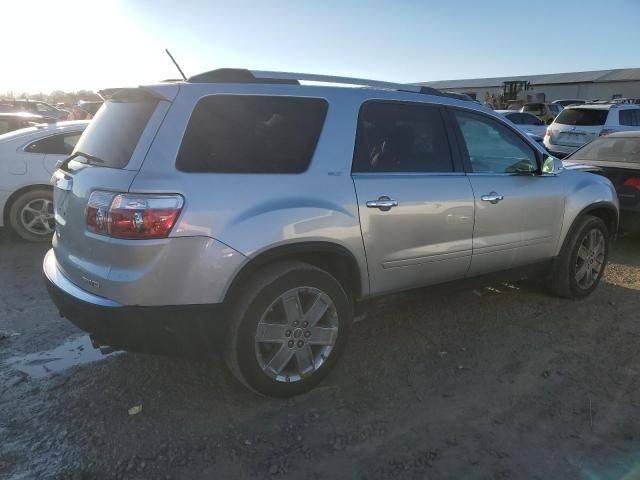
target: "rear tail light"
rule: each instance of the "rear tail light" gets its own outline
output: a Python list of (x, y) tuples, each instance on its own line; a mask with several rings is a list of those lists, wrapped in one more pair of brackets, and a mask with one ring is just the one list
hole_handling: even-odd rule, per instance
[(608, 129), (604, 128), (604, 130), (603, 128), (599, 134), (599, 136), (605, 136), (609, 134), (614, 133), (617, 131), (613, 129)]
[(631, 177), (624, 182), (624, 185), (627, 186), (640, 190), (640, 177)]
[(178, 195), (130, 194), (118, 194), (109, 192), (93, 191), (89, 199), (87, 209), (87, 226), (88, 230), (98, 234), (125, 239), (155, 239), (168, 237), (180, 213), (183, 203), (183, 198)]

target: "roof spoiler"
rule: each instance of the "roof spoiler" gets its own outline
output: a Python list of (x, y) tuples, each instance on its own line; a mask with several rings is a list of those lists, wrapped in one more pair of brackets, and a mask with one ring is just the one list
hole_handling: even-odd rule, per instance
[(171, 102), (175, 97), (179, 89), (179, 84), (175, 83), (162, 83), (158, 84), (148, 85), (136, 87), (109, 88), (100, 90), (96, 93), (105, 101), (109, 100), (116, 101), (131, 101), (136, 99), (140, 101), (149, 100), (163, 100)]

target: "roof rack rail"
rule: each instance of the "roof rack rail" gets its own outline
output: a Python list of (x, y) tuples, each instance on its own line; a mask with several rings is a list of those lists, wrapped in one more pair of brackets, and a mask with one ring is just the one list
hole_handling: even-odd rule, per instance
[(461, 100), (460, 96), (441, 91), (431, 87), (358, 78), (289, 72), (263, 71), (227, 68), (223, 68), (194, 75), (186, 80), (190, 83), (243, 83), (284, 84), (299, 85), (301, 81), (359, 86), (439, 96), (452, 98)]

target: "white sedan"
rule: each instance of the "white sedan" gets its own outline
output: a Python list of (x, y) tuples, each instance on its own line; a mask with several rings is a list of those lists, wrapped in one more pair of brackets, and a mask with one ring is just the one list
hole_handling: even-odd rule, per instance
[(504, 116), (517, 126), (520, 130), (540, 137), (544, 137), (547, 127), (542, 120), (530, 113), (510, 110), (496, 110), (496, 112)]
[(22, 238), (29, 241), (50, 241), (55, 228), (53, 212), (52, 191), (50, 180), (57, 162), (69, 156), (83, 131), (88, 126), (89, 121), (69, 121), (34, 126), (0, 135), (0, 214), (0, 227), (8, 225)]

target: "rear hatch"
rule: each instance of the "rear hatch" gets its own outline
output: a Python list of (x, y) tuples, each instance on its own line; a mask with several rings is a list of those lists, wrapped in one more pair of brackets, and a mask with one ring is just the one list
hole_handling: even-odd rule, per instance
[(605, 109), (583, 108), (566, 108), (558, 115), (553, 123), (549, 128), (552, 133), (550, 140), (551, 144), (573, 147), (579, 147), (589, 142), (598, 137), (606, 122), (609, 110)]
[(53, 246), (59, 267), (66, 277), (85, 290), (104, 296), (105, 292), (100, 287), (108, 278), (111, 263), (117, 255), (117, 250), (113, 248), (111, 238), (88, 231), (86, 221), (88, 200), (93, 191), (118, 192), (127, 192), (142, 164), (143, 160), (177, 90), (177, 85), (167, 85), (157, 89), (145, 88), (123, 89), (114, 92), (98, 112), (83, 134), (70, 157), (62, 163), (52, 178), (54, 185), (54, 206), (56, 225)]

